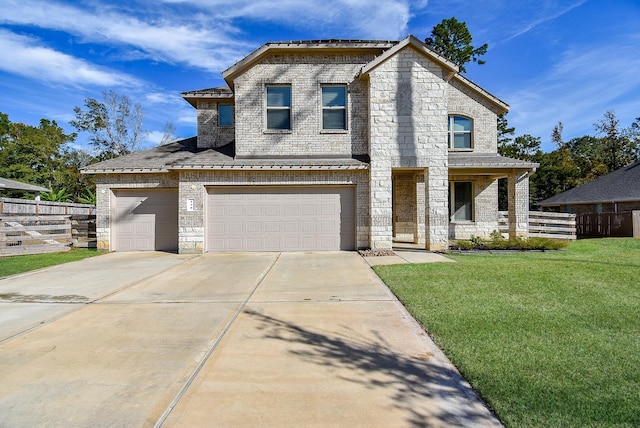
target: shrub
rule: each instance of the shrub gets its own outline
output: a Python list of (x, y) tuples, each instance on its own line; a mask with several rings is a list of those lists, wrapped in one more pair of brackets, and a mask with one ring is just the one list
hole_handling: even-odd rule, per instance
[(452, 244), (450, 249), (455, 250), (511, 250), (516, 251), (539, 250), (543, 251), (548, 250), (559, 250), (567, 247), (568, 241), (545, 238), (534, 238), (526, 239), (522, 238), (510, 239), (506, 239), (498, 232), (494, 231), (491, 235), (491, 240), (485, 240), (476, 236), (472, 236), (470, 240), (459, 240)]

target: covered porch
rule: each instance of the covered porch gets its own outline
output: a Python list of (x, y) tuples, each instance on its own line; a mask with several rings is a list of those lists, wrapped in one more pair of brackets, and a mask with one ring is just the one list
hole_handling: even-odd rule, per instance
[[(509, 238), (528, 237), (529, 193), (529, 177), (538, 164), (507, 158), (493, 154), (480, 154), (450, 153), (446, 193), (441, 196), (448, 198), (448, 239), (469, 239), (473, 236), (488, 238), (492, 231), (500, 229), (499, 224), (498, 180), (507, 179), (508, 195)], [(423, 248), (428, 248), (428, 234), (427, 219), (429, 215), (429, 207), (425, 177), (426, 169), (394, 168), (392, 172), (392, 226), (394, 247), (398, 244), (413, 244)]]

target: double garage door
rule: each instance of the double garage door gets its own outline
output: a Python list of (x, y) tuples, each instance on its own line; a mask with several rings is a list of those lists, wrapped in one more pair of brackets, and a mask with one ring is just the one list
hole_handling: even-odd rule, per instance
[(166, 189), (152, 190), (146, 189), (144, 190), (114, 190), (115, 201), (112, 220), (115, 251), (178, 251), (178, 194), (177, 189)]
[(302, 251), (325, 250), (355, 250), (355, 204), (353, 187), (316, 187), (308, 186), (286, 187), (251, 187), (245, 186), (233, 187), (208, 187), (207, 220), (207, 251)]

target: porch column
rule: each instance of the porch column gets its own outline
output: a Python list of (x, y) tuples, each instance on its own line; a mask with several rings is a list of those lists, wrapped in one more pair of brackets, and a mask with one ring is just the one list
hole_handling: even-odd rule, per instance
[(527, 238), (529, 227), (529, 175), (526, 173), (513, 173), (508, 175), (508, 210), (509, 232), (509, 238), (512, 239), (519, 237)]
[(431, 251), (442, 252), (448, 252), (449, 247), (448, 234), (449, 217), (448, 210), (448, 175), (446, 166), (444, 167), (431, 167), (426, 170), (425, 175), (425, 179), (426, 183), (425, 187), (426, 205), (425, 215), (426, 235), (426, 249)]
[(416, 173), (415, 185), (416, 187), (416, 215), (414, 240), (418, 244), (426, 247), (426, 214), (427, 208), (426, 197), (425, 178), (426, 172), (422, 173)]
[(372, 161), (370, 165), (370, 245), (372, 249), (392, 249), (393, 231), (392, 180), (391, 166), (385, 162), (376, 162)]

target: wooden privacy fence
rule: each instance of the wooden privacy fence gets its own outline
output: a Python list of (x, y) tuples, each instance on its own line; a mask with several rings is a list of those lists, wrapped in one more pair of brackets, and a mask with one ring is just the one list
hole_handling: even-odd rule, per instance
[(0, 198), (0, 215), (29, 215), (33, 214), (38, 215), (95, 215), (95, 205), (74, 203), (69, 203), (29, 200), (10, 198)]
[(87, 204), (67, 203), (27, 200), (8, 198), (0, 198), (0, 255), (35, 254), (49, 252), (67, 251), (70, 247), (91, 248), (96, 248), (95, 206)]
[(72, 243), (71, 223), (70, 216), (54, 215), (46, 216), (0, 216), (0, 255), (37, 254), (43, 253), (68, 251)]
[(592, 237), (640, 237), (640, 211), (632, 211), (634, 212), (611, 213), (588, 213), (582, 214), (577, 217), (577, 228), (579, 236)]
[[(576, 215), (568, 213), (561, 213), (534, 211), (529, 211), (529, 236), (556, 239), (569, 240), (573, 240), (577, 239), (576, 226)], [(508, 211), (499, 211), (499, 222), (500, 232), (504, 233), (508, 233)]]

